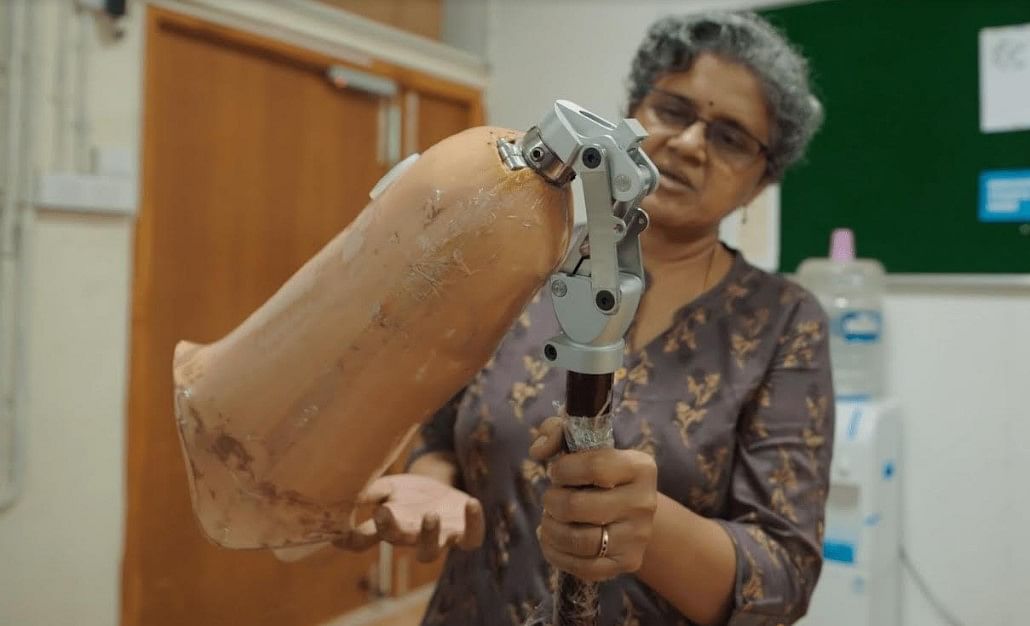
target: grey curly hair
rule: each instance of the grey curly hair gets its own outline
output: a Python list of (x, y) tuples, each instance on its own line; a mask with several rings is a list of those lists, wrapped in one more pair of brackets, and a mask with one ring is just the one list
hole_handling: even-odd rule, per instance
[(662, 75), (672, 72), (687, 71), (698, 56), (707, 52), (748, 67), (762, 82), (774, 129), (768, 156), (767, 176), (774, 180), (780, 179), (787, 168), (802, 158), (809, 142), (823, 121), (823, 107), (810, 88), (808, 63), (780, 32), (763, 18), (752, 12), (710, 12), (702, 14), (666, 17), (654, 23), (649, 29), (634, 58), (628, 82), (628, 114), (632, 114)]

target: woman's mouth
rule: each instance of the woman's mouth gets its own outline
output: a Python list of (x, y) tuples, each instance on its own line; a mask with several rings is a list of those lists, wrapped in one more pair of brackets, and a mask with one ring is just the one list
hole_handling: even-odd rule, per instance
[(659, 179), (659, 185), (675, 193), (692, 192), (696, 190), (687, 179), (668, 172), (664, 170), (659, 169), (660, 176)]

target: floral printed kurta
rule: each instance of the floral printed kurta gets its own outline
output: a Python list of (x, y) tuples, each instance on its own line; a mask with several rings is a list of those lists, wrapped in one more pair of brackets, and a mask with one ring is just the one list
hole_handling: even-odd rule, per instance
[[(615, 374), (615, 446), (642, 450), (656, 457), (659, 491), (702, 515), (719, 520), (735, 543), (737, 574), (730, 626), (772, 626), (794, 622), (803, 612), (820, 572), (824, 506), (827, 493), (834, 420), (826, 319), (815, 299), (795, 283), (755, 268), (737, 254), (725, 279), (678, 312), (670, 328), (641, 350), (626, 352), (625, 367)], [(429, 420), (422, 429), (423, 443), (412, 456), (439, 449), (456, 453), (463, 489), (483, 502), (486, 525), (485, 543), (473, 552), (451, 551), (423, 624), (452, 626), (522, 624), (536, 606), (551, 599), (555, 575), (540, 553), (535, 533), (541, 514), (541, 497), (548, 484), (544, 466), (528, 458), (528, 449), (542, 420), (558, 413), (556, 402), (564, 399), (564, 371), (550, 368), (540, 355), (543, 344), (559, 330), (548, 297), (531, 303), (484, 371), (463, 392)], [(623, 575), (601, 585), (602, 624), (634, 626), (691, 624), (634, 575)]]

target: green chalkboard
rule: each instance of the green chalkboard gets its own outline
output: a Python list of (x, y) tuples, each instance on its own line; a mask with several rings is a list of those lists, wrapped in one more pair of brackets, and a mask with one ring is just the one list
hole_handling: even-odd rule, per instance
[(826, 0), (761, 12), (796, 42), (811, 61), (816, 89), (826, 108), (826, 123), (813, 142), (805, 162), (786, 173), (781, 196), (781, 271), (794, 271), (803, 258), (825, 255), (830, 231), (840, 225), (855, 229), (860, 256), (880, 259), (891, 273), (1030, 273), (1030, 224), (981, 222), (978, 217), (980, 173), (986, 170), (1030, 170), (1030, 131), (985, 134), (980, 131), (979, 68), (979, 31), (983, 28), (1030, 23), (1030, 0)]

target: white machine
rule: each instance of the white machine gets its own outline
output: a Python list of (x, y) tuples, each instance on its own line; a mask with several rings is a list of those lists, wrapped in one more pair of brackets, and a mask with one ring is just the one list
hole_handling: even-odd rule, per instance
[(836, 406), (836, 430), (824, 543), (824, 566), (807, 615), (800, 623), (804, 626), (899, 626), (901, 622), (900, 500), (899, 463), (901, 430), (898, 406), (892, 401), (838, 400)]

